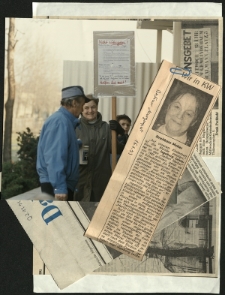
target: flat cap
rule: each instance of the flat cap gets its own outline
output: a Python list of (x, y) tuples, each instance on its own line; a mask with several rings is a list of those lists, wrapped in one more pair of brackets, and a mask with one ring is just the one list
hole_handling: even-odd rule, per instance
[(83, 89), (81, 86), (71, 86), (69, 87), (63, 88), (62, 91), (62, 99), (68, 98), (76, 96), (80, 96), (85, 98), (85, 103), (89, 102), (90, 100), (89, 98), (85, 96)]

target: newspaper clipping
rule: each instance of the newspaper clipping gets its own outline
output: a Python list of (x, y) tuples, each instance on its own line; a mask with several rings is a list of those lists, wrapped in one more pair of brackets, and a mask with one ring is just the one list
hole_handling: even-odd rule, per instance
[(103, 274), (115, 274), (135, 273), (153, 275), (196, 276), (218, 277), (218, 238), (219, 198), (215, 198), (210, 201), (205, 203), (179, 220), (160, 231), (154, 234), (142, 261), (135, 260), (123, 254), (112, 261), (108, 264), (101, 267), (94, 271), (94, 273)]
[[(99, 267), (93, 274), (112, 274), (118, 281), (119, 277), (114, 274), (123, 273), (163, 274), (163, 282), (165, 282), (165, 275), (172, 274), (177, 275), (175, 278), (176, 291), (185, 288), (186, 285), (193, 286), (193, 293), (198, 286), (200, 293), (204, 292), (204, 288), (200, 286), (200, 280), (192, 281), (188, 280), (190, 275), (195, 276), (202, 276), (211, 274), (213, 276), (217, 274), (218, 242), (219, 198), (213, 198), (219, 195), (219, 187), (196, 152), (194, 152), (181, 179), (179, 179), (174, 189), (160, 221), (157, 227), (143, 259), (141, 262), (122, 254), (107, 264)], [(174, 48), (176, 45), (182, 54), (184, 44), (187, 56), (186, 59), (191, 55), (193, 65), (192, 72), (204, 78), (211, 80), (216, 83), (221, 84), (222, 72), (212, 66), (212, 62), (218, 62), (219, 47), (218, 46), (218, 27), (212, 26), (210, 20), (208, 21), (207, 28), (203, 28), (204, 19), (198, 22), (196, 18), (189, 20), (189, 27), (183, 27), (183, 18), (180, 18), (180, 23), (183, 29), (180, 42), (175, 38), (176, 32), (173, 30), (175, 41)], [(212, 157), (220, 156), (221, 128), (221, 103), (218, 107), (217, 101), (208, 119), (208, 123), (203, 130), (196, 147), (200, 155)], [(87, 220), (93, 217), (87, 213), (96, 211), (89, 208), (96, 208), (96, 204), (89, 203), (84, 210), (88, 216)], [(205, 15), (205, 11), (212, 13), (213, 9), (208, 7), (209, 3), (201, 4), (201, 15)], [(163, 284), (158, 283), (161, 280), (157, 280), (157, 286), (164, 286), (161, 291), (174, 284), (170, 276), (170, 280)], [(123, 276), (121, 284), (117, 283), (115, 285), (121, 290), (123, 284), (127, 290)], [(185, 66), (182, 62), (184, 55), (175, 62), (183, 68)], [(47, 15), (61, 15), (62, 8), (58, 7), (58, 13), (49, 13), (50, 8)], [(193, 6), (193, 12), (189, 16), (193, 16), (196, 11), (196, 2)], [(150, 292), (149, 284), (141, 284)], [(220, 79), (214, 79), (213, 72), (216, 72)], [(182, 275), (187, 276), (183, 282), (179, 281)], [(78, 293), (77, 283), (74, 287), (74, 291)], [(190, 211), (196, 208), (195, 207), (199, 208), (185, 216)], [(175, 5), (177, 14), (179, 3)], [(215, 292), (215, 288), (211, 288), (209, 292)], [(203, 286), (207, 285), (207, 280), (204, 280)], [(150, 285), (154, 285), (154, 279), (152, 279)], [(179, 21), (176, 17), (175, 24)], [(157, 11), (160, 9), (157, 3)], [(71, 7), (67, 10), (71, 13)], [(173, 222), (179, 218), (179, 222)], [(106, 285), (110, 285), (108, 279)], [(139, 280), (137, 286), (141, 285)], [(119, 15), (121, 15), (121, 6), (120, 9)], [(191, 11), (189, 6), (187, 11)], [(146, 15), (151, 15), (152, 11)], [(107, 198), (112, 198), (109, 194)], [(208, 281), (213, 281), (212, 277)], [(76, 7), (75, 12), (79, 11)], [(162, 6), (162, 12), (165, 5)], [(222, 65), (222, 59), (220, 61)]]
[[(220, 155), (220, 147), (218, 139), (221, 134), (220, 125), (221, 109), (216, 100), (220, 92), (220, 79), (214, 79), (213, 74), (212, 62), (218, 62), (218, 28), (185, 28), (181, 29), (181, 57), (179, 67), (164, 61), (147, 96), (122, 155), (118, 163), (108, 186), (100, 203), (57, 202), (38, 196), (36, 201), (6, 200), (34, 244), (34, 258), (33, 273), (51, 275), (59, 288), (64, 289), (88, 274), (135, 273), (173, 275), (208, 276), (218, 277), (218, 244), (219, 202), (220, 188), (199, 155), (214, 157)], [(128, 79), (128, 62), (121, 65), (127, 70), (118, 82), (129, 83), (134, 81)], [(102, 47), (100, 56), (108, 53), (107, 48)], [(101, 69), (100, 74), (105, 78), (106, 72)], [(125, 45), (125, 52), (128, 57), (128, 45)]]
[[(176, 187), (165, 209), (151, 241), (141, 262), (127, 256), (109, 247), (107, 249), (113, 259), (108, 259), (108, 263), (100, 263), (98, 268), (94, 270), (93, 274), (115, 273), (120, 274), (128, 273), (132, 274), (137, 273), (142, 273), (150, 275), (160, 274), (167, 275), (178, 275), (201, 276), (216, 277), (218, 274), (218, 237), (219, 233), (218, 229), (219, 213), (220, 187), (203, 161), (196, 151), (195, 151)], [(82, 228), (86, 230), (99, 203), (89, 202), (74, 202), (70, 204), (79, 220)], [(34, 249), (33, 275), (50, 275), (48, 269), (40, 257), (36, 249)], [(90, 248), (94, 251), (94, 240), (90, 244)]]
[(179, 178), (184, 171), (201, 131), (220, 92), (220, 86), (194, 74), (190, 74), (189, 69), (182, 69), (164, 60), (156, 77), (140, 112), (121, 158), (107, 187), (100, 203), (85, 234), (87, 237), (95, 239), (129, 256), (138, 260), (142, 259), (170, 196)]
[(182, 176), (178, 181), (173, 192), (172, 193), (169, 200), (156, 229), (154, 233), (158, 233), (166, 227), (183, 217), (191, 211), (216, 197), (219, 198), (220, 196), (220, 187), (218, 183), (214, 180), (213, 176), (198, 153), (195, 150)]
[[(217, 26), (213, 25), (213, 26), (194, 28), (186, 28), (181, 30), (181, 59), (180, 66), (188, 68), (194, 73), (202, 77), (213, 81), (219, 84), (220, 77), (218, 77), (218, 62), (219, 58), (218, 39), (218, 30)], [(196, 148), (200, 155), (205, 156), (219, 156), (221, 151), (220, 150), (221, 135), (220, 128), (221, 130), (219, 116), (218, 102), (212, 111), (210, 115), (206, 125), (198, 142)]]
[(111, 251), (112, 255), (109, 251), (103, 244), (84, 237), (84, 233), (87, 227), (87, 216), (78, 202), (64, 202), (48, 200), (33, 201), (23, 200), (6, 200), (31, 240), (36, 250), (46, 265), (40, 272), (44, 273), (46, 268), (51, 274), (59, 288), (63, 289), (106, 263), (110, 262), (114, 257), (118, 256)]

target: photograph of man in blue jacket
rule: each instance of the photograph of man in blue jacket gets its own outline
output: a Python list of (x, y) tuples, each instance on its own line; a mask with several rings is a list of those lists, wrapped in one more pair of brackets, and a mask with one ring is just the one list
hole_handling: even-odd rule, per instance
[(73, 194), (78, 181), (79, 167), (79, 145), (77, 140), (75, 131), (76, 127), (79, 123), (79, 117), (83, 109), (83, 104), (90, 101), (85, 95), (82, 86), (70, 86), (62, 89), (62, 94), (61, 107), (46, 120), (42, 128), (37, 149), (37, 171), (41, 185), (42, 192), (54, 196), (56, 200), (67, 201), (73, 201)]

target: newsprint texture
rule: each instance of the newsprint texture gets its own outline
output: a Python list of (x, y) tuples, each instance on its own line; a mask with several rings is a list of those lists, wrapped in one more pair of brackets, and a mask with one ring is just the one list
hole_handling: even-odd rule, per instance
[[(96, 221), (99, 211), (103, 221), (113, 200), (119, 201), (120, 212), (116, 211), (114, 205), (113, 212), (113, 219), (109, 221), (109, 225), (103, 233), (106, 238), (112, 236), (105, 233), (111, 231), (115, 236), (115, 242), (120, 238), (129, 240), (126, 245), (128, 249), (136, 246), (137, 252), (133, 251), (134, 255), (129, 256), (142, 259), (149, 246), (150, 240), (158, 222), (171, 194), (171, 198), (163, 217), (159, 229), (159, 233), (168, 225), (195, 208), (217, 196), (221, 191), (197, 153), (194, 153), (188, 165), (189, 169), (183, 173), (183, 178), (177, 183), (179, 176), (187, 163), (191, 151), (207, 116), (216, 99), (220, 88), (215, 84), (192, 74), (187, 76), (175, 74), (181, 70), (168, 62), (164, 61), (148, 95), (131, 134), (125, 150), (119, 162), (103, 197), (103, 205), (106, 201), (107, 206), (102, 209), (102, 200), (96, 209), (88, 203), (66, 202), (60, 202), (49, 200), (30, 201), (20, 200), (6, 200), (33, 243), (35, 248), (60, 289), (65, 288), (86, 275), (109, 263), (114, 259), (121, 256), (121, 252), (128, 252), (110, 243), (103, 243), (84, 237), (92, 216), (96, 211), (91, 223)], [(179, 138), (165, 135), (156, 124), (160, 123), (161, 113), (168, 97), (171, 101), (177, 91), (180, 98), (178, 103), (182, 105), (181, 89), (185, 90), (185, 95), (191, 91), (190, 100), (196, 97), (192, 105), (204, 112), (198, 115), (199, 122), (197, 128), (189, 134), (188, 142), (182, 143)], [(127, 173), (127, 179), (125, 188), (121, 195), (123, 200), (117, 199), (115, 194), (121, 186), (121, 182)], [(205, 103), (201, 108), (196, 103), (199, 92)], [(199, 81), (197, 87), (193, 86), (193, 81)], [(148, 131), (153, 126), (152, 132), (148, 135)], [(129, 169), (133, 165), (135, 169)], [(106, 198), (109, 192), (110, 198)], [(150, 194), (150, 190), (154, 195)]]
[[(139, 261), (122, 254), (108, 247), (108, 250), (113, 258), (108, 264), (101, 263), (99, 267), (95, 270), (93, 274), (128, 274), (142, 273), (149, 275), (161, 274), (166, 275), (180, 275), (218, 277), (219, 245), (219, 222), (220, 208), (219, 204), (220, 200), (220, 187), (199, 155), (195, 152), (182, 177), (178, 182), (177, 187), (167, 205), (160, 221), (142, 261)], [(70, 203), (74, 210), (74, 214), (79, 217), (83, 231), (87, 228), (92, 217), (97, 207), (98, 203), (81, 202), (79, 203), (74, 202)], [(33, 275), (49, 275), (50, 273), (34, 247), (34, 252)], [(94, 245), (90, 242), (91, 248), (94, 252)]]
[(94, 271), (102, 274), (106, 273), (111, 274), (135, 273), (153, 275), (159, 274), (162, 275), (197, 276), (217, 277), (218, 273), (218, 265), (219, 261), (218, 254), (218, 236), (219, 232), (218, 227), (219, 203), (219, 198), (215, 198), (210, 201), (205, 203), (176, 222), (153, 235), (153, 237), (141, 262), (131, 258), (123, 254), (109, 263)]
[(31, 240), (41, 258), (45, 262), (45, 266), (51, 274), (59, 288), (63, 289), (106, 263), (110, 262), (113, 258), (114, 253), (110, 253), (105, 245), (84, 237), (85, 225), (89, 221), (83, 211), (81, 206), (76, 202), (60, 202), (49, 200), (32, 201), (24, 200), (15, 201), (8, 199), (8, 203)]
[[(220, 188), (197, 153), (193, 152), (192, 157), (185, 170), (178, 168), (185, 167), (189, 157), (184, 152), (191, 154), (192, 149), (196, 143), (201, 128), (214, 102), (214, 97), (209, 104), (198, 130), (192, 130), (187, 137), (187, 146), (175, 138), (165, 136), (160, 123), (164, 113), (159, 114), (163, 99), (170, 90), (166, 89), (163, 93), (155, 93), (150, 100), (151, 111), (156, 110), (153, 115), (147, 107), (144, 113), (142, 109), (136, 123), (138, 138), (134, 138), (135, 130), (124, 153), (126, 161), (123, 169), (117, 167), (117, 173), (113, 180), (112, 192), (117, 185), (121, 189), (121, 178), (118, 172), (130, 169), (131, 165), (135, 165), (139, 172), (135, 175), (128, 174), (130, 184), (129, 193), (124, 190), (125, 206), (120, 206), (127, 215), (118, 217), (127, 221), (122, 223), (120, 229), (125, 238), (131, 236), (130, 224), (134, 225), (137, 213), (146, 208), (143, 199), (143, 191), (147, 192), (147, 184), (146, 177), (154, 185), (150, 188), (155, 194), (157, 190), (154, 183), (160, 183), (158, 190), (166, 189), (166, 201), (152, 203), (151, 215), (155, 209), (157, 220), (153, 220), (152, 232), (156, 230), (147, 246), (141, 261), (132, 258), (106, 245), (85, 237), (84, 234), (87, 229), (99, 203), (55, 202), (48, 200), (36, 201), (6, 200), (34, 244), (34, 256), (33, 275), (51, 274), (59, 288), (63, 289), (88, 274), (143, 274), (175, 275), (217, 277), (218, 273), (219, 249)], [(187, 39), (191, 41), (193, 67), (191, 71), (220, 85), (222, 77), (221, 67), (215, 69), (215, 64), (222, 63), (222, 59), (217, 57), (220, 50), (218, 46), (218, 31), (215, 27), (210, 28), (210, 32), (201, 27), (195, 28), (196, 19), (192, 20), (186, 24), (178, 17), (182, 24), (182, 35), (176, 45), (179, 50), (189, 54), (184, 45), (188, 48)], [(221, 134), (221, 106), (216, 102), (208, 119), (211, 125), (205, 126), (201, 136), (196, 146), (197, 151), (203, 156), (220, 156), (220, 142), (218, 138)], [(181, 68), (175, 68), (164, 77), (163, 82), (168, 81), (172, 73), (173, 79), (203, 91), (203, 96), (207, 106), (207, 94), (215, 96), (216, 85), (199, 77), (182, 70), (185, 56), (179, 56), (177, 63)], [(140, 172), (146, 154), (145, 149), (152, 149), (148, 154), (153, 164), (154, 174), (149, 173), (149, 167)], [(154, 122), (158, 124), (150, 131), (158, 136), (155, 140), (157, 152), (155, 146), (149, 147), (148, 134), (144, 136), (147, 128), (153, 127)], [(162, 180), (156, 172), (165, 161), (167, 163)], [(108, 189), (107, 194), (111, 202), (115, 201), (116, 193), (112, 193)], [(134, 212), (129, 216), (128, 211), (134, 202), (138, 211)], [(176, 182), (173, 178), (173, 172), (182, 174), (181, 169), (184, 174)], [(66, 7), (65, 2), (62, 7), (54, 15), (58, 15)], [(146, 211), (146, 218), (139, 222), (149, 222), (149, 215)], [(162, 181), (169, 179), (165, 188), (161, 186)], [(103, 207), (100, 203), (99, 212), (103, 212), (108, 206)], [(177, 160), (177, 165), (173, 163), (171, 155)], [(156, 194), (156, 201), (160, 201), (161, 196)], [(137, 153), (140, 144), (143, 152)], [(159, 211), (163, 212), (163, 206), (166, 206), (161, 218)], [(203, 10), (210, 3), (206, 3), (202, 6)], [(136, 191), (141, 196), (137, 201)], [(203, 65), (207, 65), (203, 70), (199, 67)], [(160, 161), (155, 161), (156, 155)], [(139, 163), (134, 161), (138, 157)], [(116, 228), (112, 224), (112, 231)], [(145, 179), (141, 173), (145, 173)], [(144, 206), (140, 206), (140, 200)], [(67, 16), (60, 18), (71, 18)], [(179, 280), (178, 276), (174, 279)], [(130, 151), (131, 155), (127, 156)]]
[[(163, 274), (162, 281), (166, 281), (164, 275), (179, 275), (174, 277), (176, 288), (180, 287), (181, 293), (189, 283), (195, 293), (195, 287), (199, 287), (199, 277), (197, 283), (193, 283), (188, 279), (200, 276), (216, 276), (218, 267), (219, 255), (219, 213), (220, 199), (215, 197), (220, 196), (219, 187), (198, 155), (194, 153), (182, 177), (175, 186), (171, 196), (142, 261), (136, 260), (122, 254), (107, 264), (96, 269), (93, 274), (123, 274), (127, 273), (150, 274)], [(174, 38), (174, 50), (178, 49), (174, 56), (178, 58), (172, 61), (183, 68), (185, 66), (191, 68), (192, 72), (198, 75), (221, 85), (222, 77), (222, 56), (221, 52), (222, 38), (222, 19), (218, 20), (219, 26), (214, 22), (210, 23), (210, 19), (214, 14), (214, 9), (208, 5), (219, 5), (215, 3), (198, 3), (174, 3), (174, 9), (166, 7), (167, 3), (155, 3), (156, 9), (155, 15), (153, 7), (149, 10), (145, 6), (144, 13), (138, 14), (143, 16), (156, 15), (160, 11), (163, 21), (168, 13), (175, 19), (173, 30)], [(221, 155), (221, 126), (222, 112), (221, 108), (222, 96), (214, 106), (197, 144), (196, 149), (201, 156), (216, 157)], [(43, 7), (43, 11), (37, 10), (36, 17), (44, 15), (49, 18), (72, 18), (70, 14), (87, 16), (85, 7), (72, 9), (69, 5), (57, 3), (54, 8), (49, 4), (39, 3), (37, 8)], [(34, 274), (49, 274), (47, 269), (35, 250)], [(80, 205), (87, 216), (84, 220), (91, 220), (92, 214), (96, 208), (97, 204), (90, 203), (86, 206)], [(119, 9), (118, 15), (126, 15), (132, 4), (128, 3), (129, 7), (125, 7), (125, 12), (121, 13), (121, 6), (116, 5), (109, 13), (111, 16), (115, 9)], [(117, 283), (121, 277), (117, 276), (116, 286), (122, 287), (126, 281), (123, 275), (121, 284)], [(192, 17), (200, 10), (202, 16), (207, 16), (199, 19)], [(171, 276), (167, 286), (165, 283), (163, 291), (173, 285)], [(101, 7), (94, 12), (91, 6), (91, 15), (97, 15), (101, 11)], [(190, 16), (189, 20), (183, 20), (183, 11)], [(182, 275), (188, 276), (183, 282), (179, 281)], [(139, 3), (132, 13), (136, 13), (141, 5)], [(183, 4), (182, 11), (179, 12), (178, 6)], [(152, 3), (142, 3), (142, 5), (155, 5)], [(73, 290), (77, 293), (77, 283)], [(200, 288), (198, 293), (202, 293), (204, 288)], [(137, 284), (140, 286), (141, 275)], [(133, 277), (127, 279), (132, 283)], [(204, 279), (203, 286), (208, 285)], [(150, 284), (154, 286), (154, 278)], [(214, 293), (212, 287), (209, 291)], [(213, 281), (212, 277), (207, 281)], [(87, 4), (89, 9), (91, 4)], [(67, 7), (68, 14), (65, 13)], [(176, 31), (177, 24), (179, 29)], [(149, 293), (150, 288), (146, 289)]]
[[(180, 67), (188, 67), (194, 73), (198, 75), (221, 85), (222, 81), (222, 76), (221, 67), (219, 67), (219, 62), (221, 62), (221, 54), (219, 49), (221, 30), (221, 22), (218, 22), (218, 25), (209, 22), (207, 25), (203, 22), (198, 27), (193, 24), (195, 23), (188, 21), (183, 21), (181, 28), (181, 46)], [(209, 157), (216, 156), (220, 156), (221, 152), (221, 108), (222, 100), (218, 99), (210, 115), (206, 125), (198, 142), (196, 148), (200, 155)]]
[(158, 224), (154, 233), (158, 233), (166, 227), (183, 217), (195, 209), (216, 197), (219, 198), (221, 193), (220, 184), (217, 183), (214, 178), (210, 171), (202, 159), (196, 151), (194, 151), (190, 160), (182, 176), (178, 181), (166, 207)]
[[(23, 200), (6, 200), (33, 243), (34, 247), (33, 275), (51, 275), (59, 288), (63, 289), (75, 282), (87, 274), (102, 272), (121, 272), (134, 273), (145, 272), (145, 274), (166, 273), (171, 275), (184, 272), (194, 276), (199, 273), (209, 276), (216, 276), (218, 267), (218, 258), (219, 211), (220, 187), (199, 155), (195, 152), (182, 177), (179, 181), (168, 203), (151, 242), (148, 246), (145, 256), (141, 262), (122, 254), (114, 249), (83, 236), (93, 216), (98, 204), (93, 202), (63, 202), (48, 200), (31, 201)], [(177, 259), (185, 265), (172, 265), (169, 272), (169, 261), (167, 267), (157, 268), (155, 263), (160, 264), (163, 259), (168, 260), (168, 255), (172, 255), (173, 263), (177, 263)], [(199, 260), (204, 261), (205, 268), (199, 268)], [(151, 253), (152, 247), (158, 248), (158, 252)], [(165, 250), (183, 250), (165, 252)], [(42, 195), (36, 198), (43, 198), (46, 196)], [(192, 257), (195, 250), (196, 256)]]
[(194, 74), (187, 68), (183, 69), (164, 60), (144, 102), (124, 150), (105, 191), (97, 209), (85, 234), (89, 238), (95, 239), (135, 259), (142, 260), (161, 216), (179, 178), (183, 173), (212, 108), (220, 92), (220, 86)]

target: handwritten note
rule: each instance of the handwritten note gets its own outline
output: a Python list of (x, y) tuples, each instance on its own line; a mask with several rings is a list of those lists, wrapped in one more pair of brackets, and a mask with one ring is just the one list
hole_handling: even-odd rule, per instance
[(129, 85), (130, 83), (130, 39), (99, 39), (98, 42), (98, 85)]

